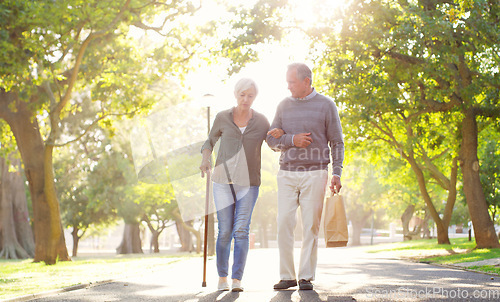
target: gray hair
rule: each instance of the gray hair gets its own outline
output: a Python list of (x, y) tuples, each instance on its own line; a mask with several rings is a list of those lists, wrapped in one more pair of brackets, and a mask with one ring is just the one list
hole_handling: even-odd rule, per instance
[(300, 80), (305, 80), (303, 79), (309, 78), (312, 85), (312, 74), (311, 70), (306, 64), (302, 63), (293, 63), (288, 65), (288, 71), (293, 70), (293, 69), (297, 70), (297, 75)]
[(248, 78), (242, 78), (235, 84), (234, 91), (234, 95), (237, 97), (240, 93), (249, 89), (253, 87), (255, 90), (257, 96), (258, 92), (258, 88), (256, 84), (252, 79)]

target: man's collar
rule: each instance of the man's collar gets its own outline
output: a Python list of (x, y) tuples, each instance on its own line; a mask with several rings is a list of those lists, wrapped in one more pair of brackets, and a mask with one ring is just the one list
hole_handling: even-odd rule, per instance
[(295, 100), (300, 101), (304, 101), (309, 100), (315, 96), (316, 96), (317, 93), (313, 86), (312, 91), (309, 95), (308, 95), (303, 98), (292, 98)]

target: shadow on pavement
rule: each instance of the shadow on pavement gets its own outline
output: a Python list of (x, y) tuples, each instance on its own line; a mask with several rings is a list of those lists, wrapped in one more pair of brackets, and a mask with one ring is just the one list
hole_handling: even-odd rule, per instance
[(309, 302), (320, 302), (324, 301), (323, 299), (322, 301), (318, 293), (314, 290), (300, 290), (298, 291), (300, 298), (299, 302), (300, 301)]
[[(237, 292), (227, 292), (217, 291), (200, 298), (199, 302), (211, 302), (215, 301), (226, 302), (233, 302), (237, 300), (241, 293)], [(220, 299), (218, 299), (219, 296), (223, 295), (225, 296)]]
[(194, 300), (198, 302), (211, 302), (215, 301), (226, 302), (235, 302), (241, 294), (237, 292), (229, 292), (217, 291), (201, 296), (192, 293), (180, 294), (164, 295), (169, 292), (162, 286), (153, 285), (137, 284), (130, 282), (113, 282), (102, 286), (100, 285), (81, 290), (73, 295), (68, 295), (68, 293), (61, 293), (62, 295), (53, 295), (46, 297), (37, 299), (32, 301), (44, 302), (45, 301), (90, 301), (117, 301), (183, 301)]
[[(321, 299), (320, 295), (314, 290), (282, 290), (277, 292), (277, 293), (269, 302), (289, 302), (294, 301), (294, 302), (298, 301), (303, 302), (328, 302), (332, 301), (339, 302), (347, 302), (347, 301), (351, 302), (356, 300), (350, 296), (327, 296), (327, 300)], [(297, 291), (301, 299), (292, 299), (292, 295)]]
[(272, 302), (282, 302), (287, 301), (285, 302), (292, 301), (292, 294), (296, 291), (294, 290), (280, 290), (282, 291), (277, 291), (277, 294), (269, 301)]

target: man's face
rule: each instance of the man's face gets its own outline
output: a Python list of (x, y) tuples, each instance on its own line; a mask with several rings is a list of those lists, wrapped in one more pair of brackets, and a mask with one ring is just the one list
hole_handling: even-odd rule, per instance
[(295, 69), (291, 69), (287, 72), (286, 76), (286, 80), (288, 84), (288, 88), (294, 98), (303, 98), (307, 96), (310, 92), (311, 88), (310, 87), (309, 79), (307, 78), (303, 80), (298, 79), (297, 70)]

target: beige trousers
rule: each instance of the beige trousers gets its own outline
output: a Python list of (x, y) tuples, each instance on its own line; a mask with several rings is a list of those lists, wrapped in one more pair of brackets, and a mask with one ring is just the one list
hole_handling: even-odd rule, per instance
[(297, 279), (314, 280), (317, 262), (318, 236), (326, 186), (328, 179), (328, 172), (324, 170), (308, 171), (300, 172), (280, 170), (277, 177), (278, 189), (278, 242), (280, 257), (280, 280), (296, 280), (294, 261), (294, 230), (296, 225), (297, 215), (297, 209), (300, 205), (303, 228), (302, 231), (302, 242), (299, 271)]

